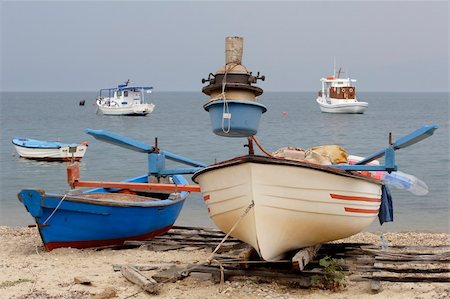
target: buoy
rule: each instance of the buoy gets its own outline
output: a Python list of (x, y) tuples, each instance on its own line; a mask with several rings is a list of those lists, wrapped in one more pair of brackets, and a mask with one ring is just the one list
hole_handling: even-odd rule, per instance
[(288, 112), (284, 111), (282, 112), (283, 116), (287, 116)]

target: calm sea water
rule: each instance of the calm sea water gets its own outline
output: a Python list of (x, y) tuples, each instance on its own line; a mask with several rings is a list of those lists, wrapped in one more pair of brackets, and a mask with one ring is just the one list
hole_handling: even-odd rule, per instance
[[(147, 117), (112, 117), (96, 115), (93, 103), (97, 92), (53, 92), (49, 93), (1, 93), (0, 196), (0, 225), (21, 226), (35, 223), (15, 196), (22, 188), (34, 187), (54, 192), (62, 192), (67, 189), (65, 163), (36, 162), (19, 158), (10, 141), (16, 136), (47, 140), (58, 140), (66, 143), (89, 141), (89, 148), (80, 165), (82, 179), (99, 180), (120, 180), (146, 173), (147, 167), (146, 155), (127, 150), (98, 141), (83, 132), (86, 128), (104, 129), (152, 144), (157, 136), (161, 148), (206, 163), (211, 163), (246, 153), (243, 147), (244, 139), (216, 137), (210, 130), (209, 115), (201, 108), (206, 99), (201, 93), (154, 92), (149, 99), (157, 105), (155, 111)], [(440, 125), (434, 136), (420, 143), (397, 152), (397, 163), (402, 171), (416, 176), (428, 184), (430, 191), (426, 196), (418, 197), (408, 192), (392, 188), (394, 202), (395, 222), (382, 225), (383, 231), (403, 231), (412, 230), (442, 232), (449, 232), (449, 93), (359, 93), (360, 98), (369, 102), (369, 109), (364, 115), (337, 115), (321, 113), (315, 102), (316, 93), (266, 93), (259, 99), (270, 109), (263, 115), (258, 137), (265, 148), (272, 151), (284, 146), (297, 146), (306, 148), (324, 144), (339, 144), (355, 155), (365, 156), (387, 145), (389, 130), (395, 139), (425, 124), (436, 124)], [(185, 204), (177, 224), (212, 226), (200, 195), (194, 193)], [(368, 229), (372, 231), (381, 230), (377, 221)], [(84, 107), (77, 105), (81, 99), (87, 100)]]

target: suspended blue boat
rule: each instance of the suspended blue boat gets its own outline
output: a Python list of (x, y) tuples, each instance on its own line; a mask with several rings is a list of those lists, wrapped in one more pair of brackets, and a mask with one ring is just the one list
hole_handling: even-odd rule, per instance
[[(68, 247), (81, 248), (122, 246), (125, 240), (146, 240), (162, 234), (169, 230), (177, 219), (184, 202), (191, 190), (195, 191), (198, 186), (189, 186), (187, 180), (180, 174), (187, 173), (193, 173), (204, 165), (128, 138), (105, 131), (93, 130), (86, 131), (98, 139), (140, 152), (147, 153), (149, 157), (149, 174), (116, 183), (80, 181), (77, 172), (74, 180), (68, 182), (73, 186), (106, 186), (77, 194), (53, 194), (38, 190), (25, 189), (20, 192), (17, 196), (35, 220), (42, 240), (46, 249), (50, 250), (61, 247)], [(166, 158), (196, 167), (181, 169), (164, 169), (164, 162)], [(78, 170), (77, 166), (73, 164), (74, 169)]]

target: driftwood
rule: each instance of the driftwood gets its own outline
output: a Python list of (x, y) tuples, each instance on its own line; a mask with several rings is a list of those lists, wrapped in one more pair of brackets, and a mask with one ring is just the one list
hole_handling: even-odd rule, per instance
[(297, 252), (292, 258), (292, 263), (294, 268), (300, 271), (303, 271), (307, 264), (314, 259), (321, 245), (315, 245), (317, 246), (313, 246), (305, 248), (304, 248)]
[(117, 264), (113, 264), (113, 270), (116, 271), (121, 271), (122, 267), (127, 266), (133, 267), (139, 271), (161, 270), (165, 270), (170, 268), (175, 265), (172, 263), (153, 263), (151, 264), (137, 264), (129, 265), (131, 264), (125, 265)]
[(144, 275), (138, 270), (135, 268), (131, 266), (126, 265), (121, 267), (121, 272), (122, 274), (126, 279), (142, 288), (145, 291), (150, 293), (151, 294), (158, 294), (160, 285), (153, 278), (149, 278)]

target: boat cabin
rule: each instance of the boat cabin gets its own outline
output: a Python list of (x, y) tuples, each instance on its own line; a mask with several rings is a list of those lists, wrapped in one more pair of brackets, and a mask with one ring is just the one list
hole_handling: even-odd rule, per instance
[(333, 76), (329, 76), (329, 77), (321, 79), (322, 85), (322, 89), (319, 93), (319, 96), (323, 96), (327, 98), (341, 99), (343, 100), (352, 99), (356, 99), (356, 90), (352, 83), (357, 81), (355, 79), (345, 78), (336, 78)]
[(126, 84), (121, 84), (117, 88), (101, 89), (99, 97), (101, 99), (109, 100), (113, 100), (119, 104), (119, 106), (125, 106), (139, 104), (143, 104), (145, 97), (144, 93), (151, 93), (153, 87), (137, 87), (129, 86)]

